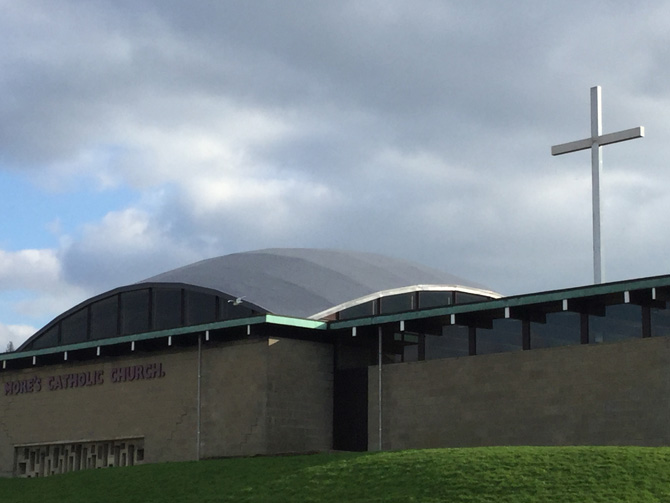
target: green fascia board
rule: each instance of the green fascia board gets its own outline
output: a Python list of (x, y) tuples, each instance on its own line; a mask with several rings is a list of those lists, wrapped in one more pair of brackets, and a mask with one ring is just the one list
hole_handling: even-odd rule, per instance
[(315, 330), (328, 330), (328, 322), (323, 321), (281, 316), (269, 314), (265, 315), (266, 323), (278, 325), (289, 326), (299, 328), (303, 328)]
[(190, 326), (142, 333), (96, 340), (73, 344), (21, 352), (0, 354), (0, 361), (29, 358), (36, 356), (114, 345), (139, 341), (157, 339), (194, 333), (249, 325), (270, 324), (317, 330), (324, 330), (328, 327), (326, 322), (266, 314), (257, 316)]
[(479, 302), (462, 304), (456, 304), (448, 306), (386, 315), (378, 315), (362, 318), (331, 322), (329, 328), (333, 330), (339, 330), (348, 328), (392, 323), (397, 322), (447, 316), (454, 314), (471, 313), (503, 309), (507, 307), (514, 307), (529, 306), (557, 301), (567, 300), (630, 291), (670, 286), (670, 275), (660, 276), (579, 287), (536, 293), (513, 296)]

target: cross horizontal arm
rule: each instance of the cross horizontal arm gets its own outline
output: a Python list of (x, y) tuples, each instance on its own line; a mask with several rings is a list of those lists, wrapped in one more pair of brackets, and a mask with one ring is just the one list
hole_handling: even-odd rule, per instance
[(557, 145), (551, 147), (551, 152), (552, 156), (562, 155), (562, 154), (574, 152), (583, 150), (590, 149), (594, 141), (590, 138), (585, 139), (571, 142), (563, 144)]
[(638, 127), (630, 129), (603, 135), (598, 138), (598, 144), (601, 146), (637, 138), (644, 137), (644, 127)]
[(644, 127), (638, 127), (630, 129), (600, 136), (595, 139), (589, 138), (558, 145), (552, 146), (551, 150), (551, 154), (555, 156), (588, 149), (595, 143), (602, 146), (637, 138), (644, 137)]

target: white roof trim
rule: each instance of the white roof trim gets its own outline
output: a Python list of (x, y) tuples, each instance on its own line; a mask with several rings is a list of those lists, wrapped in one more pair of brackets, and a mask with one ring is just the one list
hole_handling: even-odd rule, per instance
[(485, 296), (493, 299), (497, 299), (503, 296), (493, 291), (482, 289), (458, 285), (440, 285), (428, 284), (426, 285), (415, 285), (379, 291), (356, 299), (351, 300), (310, 316), (308, 319), (319, 320), (345, 309), (377, 299), (388, 296), (421, 291), (453, 291)]

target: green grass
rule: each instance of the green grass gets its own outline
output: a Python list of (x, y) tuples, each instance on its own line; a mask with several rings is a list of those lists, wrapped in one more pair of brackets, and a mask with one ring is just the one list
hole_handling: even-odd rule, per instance
[(418, 450), (377, 453), (341, 453), (301, 456), (263, 457), (160, 464), (86, 471), (38, 479), (0, 479), (0, 503), (111, 502), (118, 503), (250, 501), (273, 502), (295, 501), (342, 502), (378, 501), (391, 502), (619, 502), (670, 502), (670, 448), (610, 447), (493, 447), (487, 448)]

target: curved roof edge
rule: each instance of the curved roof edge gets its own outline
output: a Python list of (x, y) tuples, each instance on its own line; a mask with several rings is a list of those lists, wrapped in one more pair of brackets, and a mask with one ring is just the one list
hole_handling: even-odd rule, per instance
[(211, 288), (203, 286), (179, 282), (146, 282), (144, 283), (135, 283), (115, 288), (89, 298), (77, 304), (54, 318), (32, 335), (17, 348), (17, 351), (21, 351), (50, 330), (63, 320), (83, 309), (85, 309), (99, 301), (128, 292), (156, 288), (162, 289), (173, 288), (206, 293), (226, 299), (230, 302), (234, 301), (238, 302), (248, 308), (263, 313), (271, 313), (266, 308), (257, 305), (242, 298), (236, 298), (234, 295)]
[(323, 319), (343, 310), (377, 299), (389, 296), (420, 291), (452, 291), (472, 294), (485, 296), (491, 299), (498, 299), (504, 297), (494, 291), (477, 288), (458, 285), (419, 285), (415, 285), (385, 290), (380, 291), (351, 300), (315, 314), (308, 317), (308, 319), (317, 320)]

